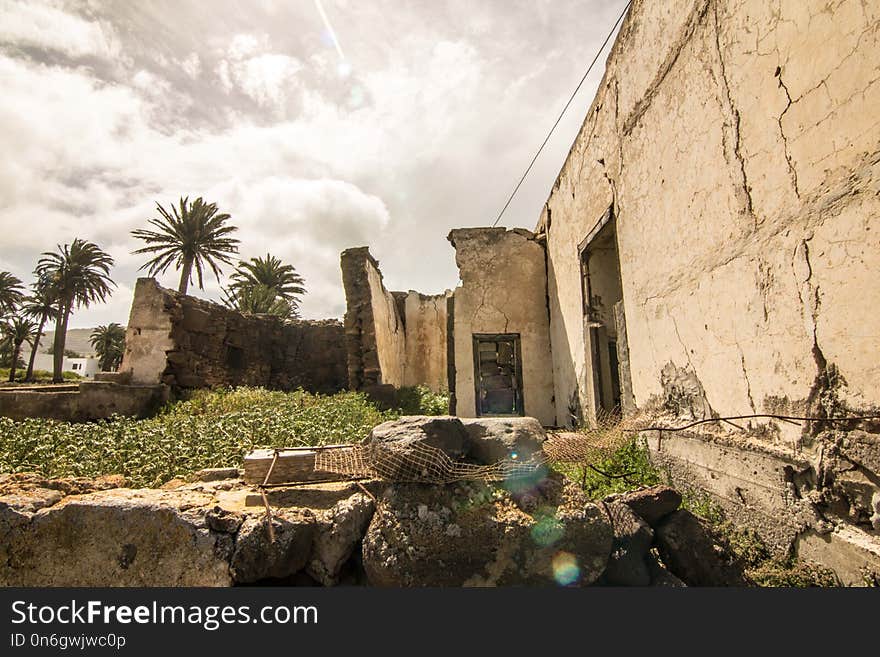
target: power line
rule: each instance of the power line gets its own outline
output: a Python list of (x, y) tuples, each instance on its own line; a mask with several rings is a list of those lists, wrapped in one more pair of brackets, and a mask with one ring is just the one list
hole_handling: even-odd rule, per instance
[(586, 71), (557, 118), (543, 142), (537, 151), (494, 222), (491, 227), (496, 226), (502, 217), (542, 151), (584, 82), (616, 29), (622, 20), (633, 0), (629, 0), (626, 4), (613, 26), (600, 47)]

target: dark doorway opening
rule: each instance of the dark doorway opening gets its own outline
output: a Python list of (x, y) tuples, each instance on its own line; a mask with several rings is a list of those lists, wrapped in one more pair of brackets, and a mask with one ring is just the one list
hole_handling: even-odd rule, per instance
[(522, 388), (521, 348), (519, 334), (474, 334), (473, 341), (475, 376), (476, 416), (521, 416), (524, 412)]
[(585, 353), (589, 354), (594, 406), (595, 413), (626, 414), (634, 410), (628, 351), (615, 217), (611, 206), (579, 247), (582, 289)]

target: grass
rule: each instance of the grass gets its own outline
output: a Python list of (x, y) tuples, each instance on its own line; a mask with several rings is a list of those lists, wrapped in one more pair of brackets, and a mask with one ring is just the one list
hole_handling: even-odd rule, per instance
[[(91, 423), (72, 423), (33, 418), (17, 422), (0, 417), (0, 472), (35, 472), (50, 477), (122, 474), (133, 486), (158, 487), (176, 476), (186, 475), (203, 468), (240, 466), (245, 453), (258, 447), (288, 447), (353, 442), (363, 439), (375, 425), (400, 416), (400, 411), (381, 411), (361, 393), (343, 392), (331, 396), (315, 395), (301, 391), (287, 393), (255, 388), (239, 388), (234, 390), (198, 391), (188, 399), (171, 404), (156, 417), (144, 420), (118, 417)], [(430, 405), (425, 408), (417, 408), (421, 415), (436, 410)]]

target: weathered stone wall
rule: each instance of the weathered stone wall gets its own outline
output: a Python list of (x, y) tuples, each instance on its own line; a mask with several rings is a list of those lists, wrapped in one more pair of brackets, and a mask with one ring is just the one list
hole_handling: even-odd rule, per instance
[(454, 229), (448, 237), (456, 250), (456, 262), (459, 268), (461, 284), (454, 292), (454, 343), (456, 414), (463, 417), (475, 417), (476, 411), (473, 334), (519, 334), (521, 342), (523, 399), (525, 415), (535, 417), (544, 425), (551, 426), (556, 423), (553, 395), (553, 376), (550, 346), (544, 247), (535, 240), (532, 233), (523, 229), (487, 228)]
[(282, 322), (279, 318), (267, 315), (245, 315), (210, 302), (183, 295), (160, 287), (154, 279), (142, 278), (137, 282), (126, 338), (126, 351), (119, 371), (132, 373), (132, 382), (141, 384), (162, 383), (173, 387), (190, 388), (248, 385), (288, 390), (300, 387), (313, 392), (331, 393), (346, 388), (347, 378), (343, 326), (336, 320)]
[[(542, 214), (537, 231), (546, 235), (554, 381), (558, 418), (566, 418), (571, 405), (594, 410), (589, 342), (585, 343), (578, 247), (610, 206), (614, 212), (634, 402), (642, 409), (661, 406), (695, 416), (775, 413), (820, 415), (875, 411), (880, 405), (880, 337), (875, 312), (880, 303), (880, 232), (877, 217), (880, 212), (880, 5), (850, 0), (768, 3), (757, 0), (679, 0), (661, 3), (634, 0), (608, 61), (606, 74)], [(798, 542), (808, 547), (877, 542), (865, 513), (880, 480), (877, 433), (865, 432), (865, 458), (831, 469), (827, 458), (850, 435), (827, 425), (745, 421), (727, 437), (667, 434), (653, 446), (656, 455), (679, 467), (681, 481), (697, 481), (732, 509), (759, 509), (765, 517), (793, 513), (789, 498), (809, 494), (812, 511), (834, 523), (788, 515), (784, 524), (825, 538)], [(860, 483), (845, 483), (847, 469), (857, 472)]]
[(42, 387), (0, 390), (0, 415), (16, 420), (37, 417), (73, 422), (83, 422), (107, 418), (114, 414), (123, 416), (146, 417), (157, 411), (168, 399), (168, 388), (163, 385), (122, 385), (110, 382), (85, 381), (68, 386)]
[(386, 289), (377, 262), (369, 253), (367, 247), (357, 247), (342, 252), (341, 261), (347, 304), (345, 323), (349, 384), (352, 389), (359, 390), (381, 385), (404, 386), (425, 385), (436, 391), (447, 389), (447, 295), (424, 295), (417, 292), (391, 292)]

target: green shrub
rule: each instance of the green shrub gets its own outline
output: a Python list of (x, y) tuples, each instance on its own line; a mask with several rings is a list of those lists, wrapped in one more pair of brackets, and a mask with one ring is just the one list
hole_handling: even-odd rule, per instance
[(604, 458), (600, 458), (589, 464), (556, 464), (555, 468), (571, 479), (579, 483), (591, 499), (601, 499), (610, 494), (628, 491), (638, 487), (655, 485), (661, 482), (661, 477), (657, 470), (651, 465), (646, 448), (638, 438), (630, 438)]
[(398, 388), (397, 395), (398, 411), (400, 415), (426, 415), (430, 416), (447, 415), (449, 411), (449, 396), (446, 392), (435, 393), (425, 385)]
[(381, 412), (361, 393), (343, 392), (332, 396), (314, 395), (301, 391), (286, 393), (254, 388), (239, 388), (231, 391), (197, 392), (187, 400), (171, 404), (155, 417), (144, 420), (118, 417), (91, 423), (71, 423), (35, 418), (17, 422), (0, 417), (0, 472), (36, 472), (50, 477), (122, 474), (135, 486), (158, 486), (178, 475), (186, 475), (202, 468), (240, 466), (245, 453), (260, 447), (287, 447), (352, 442), (363, 439), (373, 426), (395, 417), (395, 413)]

